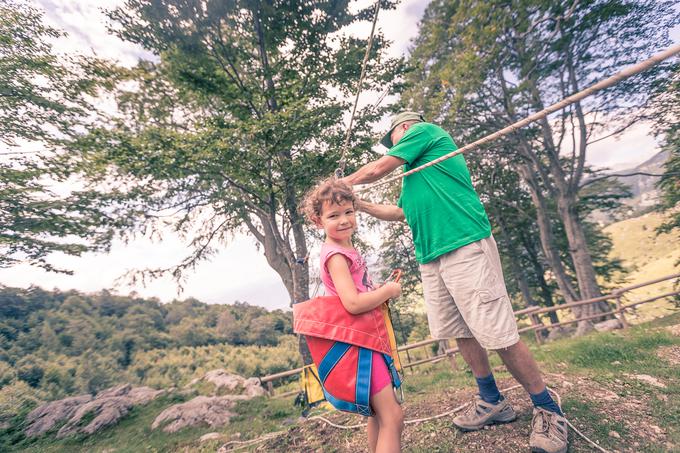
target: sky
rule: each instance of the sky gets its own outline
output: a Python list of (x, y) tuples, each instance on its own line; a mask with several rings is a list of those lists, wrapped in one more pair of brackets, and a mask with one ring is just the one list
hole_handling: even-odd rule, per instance
[[(130, 287), (120, 282), (119, 278), (128, 270), (146, 268), (163, 267), (180, 262), (188, 250), (181, 239), (173, 235), (164, 235), (162, 242), (139, 238), (126, 244), (115, 242), (109, 254), (87, 254), (81, 257), (54, 255), (49, 261), (73, 271), (73, 275), (48, 273), (33, 267), (22, 265), (0, 270), (0, 284), (16, 287), (40, 286), (46, 289), (76, 289), (87, 293), (107, 289), (125, 295), (133, 291), (142, 296), (155, 297), (163, 301), (193, 297), (208, 303), (232, 303), (238, 300), (272, 309), (288, 309), (289, 297), (279, 277), (268, 265), (255, 240), (245, 235), (237, 235), (208, 262), (204, 262), (188, 275), (180, 295), (177, 285), (169, 278), (156, 279), (145, 286)], [(130, 43), (124, 42), (106, 32), (108, 20), (101, 9), (110, 9), (122, 4), (124, 0), (35, 0), (36, 4), (45, 11), (48, 23), (67, 32), (68, 36), (59, 39), (55, 44), (55, 50), (65, 53), (93, 54), (131, 66), (140, 59), (154, 59), (153, 55)], [(642, 124), (635, 126), (620, 138), (604, 140), (593, 145), (587, 158), (591, 165), (616, 169), (630, 168), (653, 156), (657, 151), (657, 143), (648, 134), (649, 128)], [(390, 52), (392, 56), (407, 54), (411, 40), (417, 35), (419, 21), (430, 0), (403, 0), (395, 11), (381, 11), (378, 26), (387, 38), (393, 42)], [(347, 32), (365, 37), (370, 33), (370, 24), (366, 22), (351, 27)], [(362, 0), (355, 2), (355, 7), (372, 5), (373, 0)], [(387, 123), (386, 119), (375, 127), (384, 128)]]

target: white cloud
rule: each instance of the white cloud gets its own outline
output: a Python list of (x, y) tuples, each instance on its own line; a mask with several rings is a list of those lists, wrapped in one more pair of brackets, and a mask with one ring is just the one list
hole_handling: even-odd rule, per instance
[(133, 66), (140, 58), (153, 60), (154, 56), (137, 45), (122, 40), (108, 33), (107, 26), (110, 22), (105, 13), (106, 10), (110, 10), (123, 5), (124, 0), (36, 0), (36, 2), (46, 13), (46, 22), (51, 25), (68, 33), (66, 37), (58, 39), (55, 43), (55, 49), (59, 52), (65, 54), (78, 53), (88, 55), (95, 54), (99, 57), (117, 61), (126, 66)]

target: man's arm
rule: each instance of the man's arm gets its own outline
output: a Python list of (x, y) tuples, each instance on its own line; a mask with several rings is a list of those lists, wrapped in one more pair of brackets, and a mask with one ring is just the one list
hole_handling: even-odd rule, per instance
[(378, 219), (388, 221), (404, 221), (405, 217), (402, 208), (395, 205), (390, 205), (376, 204), (364, 200), (358, 199), (355, 202), (355, 209), (362, 212), (365, 212)]
[(405, 163), (405, 161), (399, 158), (389, 155), (385, 155), (379, 159), (363, 166), (353, 174), (352, 174), (341, 179), (349, 185), (363, 184), (370, 183), (378, 180), (384, 176), (390, 173), (395, 169)]

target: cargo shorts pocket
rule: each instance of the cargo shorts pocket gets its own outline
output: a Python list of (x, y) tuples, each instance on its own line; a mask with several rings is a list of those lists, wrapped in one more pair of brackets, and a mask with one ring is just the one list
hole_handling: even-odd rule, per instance
[(486, 240), (482, 240), (474, 243), (478, 249), (478, 254), (476, 273), (477, 277), (474, 289), (474, 293), (481, 304), (487, 304), (499, 300), (507, 294), (502, 272), (498, 262), (494, 258), (493, 253), (488, 247)]

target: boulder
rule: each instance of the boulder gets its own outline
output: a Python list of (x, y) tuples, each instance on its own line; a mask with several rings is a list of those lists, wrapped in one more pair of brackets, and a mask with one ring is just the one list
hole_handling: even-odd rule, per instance
[[(40, 436), (62, 422), (67, 421), (56, 434), (59, 438), (78, 433), (91, 434), (106, 426), (114, 424), (129, 412), (133, 406), (147, 403), (163, 393), (163, 390), (157, 390), (147, 387), (132, 387), (129, 383), (104, 390), (93, 397), (89, 395), (68, 398), (44, 404), (29, 413), (26, 419), (27, 428), (24, 432), (27, 437)], [(87, 418), (87, 423), (83, 422)]]
[(223, 395), (227, 394), (234, 395), (238, 395), (242, 394), (251, 397), (262, 396), (266, 394), (265, 389), (260, 384), (258, 378), (252, 378), (246, 379), (239, 375), (231, 373), (223, 369), (218, 369), (207, 372), (203, 377), (192, 380), (185, 388), (194, 386), (202, 382), (211, 383), (214, 387), (213, 395)]
[(226, 425), (235, 414), (229, 410), (234, 407), (236, 400), (244, 400), (250, 398), (245, 395), (229, 395), (225, 396), (199, 396), (187, 402), (171, 406), (160, 413), (156, 418), (152, 424), (152, 429), (156, 429), (163, 426), (163, 432), (173, 433), (185, 427), (204, 425), (212, 427), (220, 427)]
[(626, 374), (627, 377), (635, 379), (639, 381), (644, 382), (653, 386), (661, 388), (665, 388), (668, 386), (662, 382), (658, 379), (652, 376), (645, 374), (636, 374), (634, 375)]
[(27, 415), (25, 421), (28, 427), (23, 431), (27, 437), (33, 437), (42, 435), (64, 420), (69, 419), (81, 405), (93, 400), (91, 395), (80, 395), (82, 396), (71, 397), (56, 401), (46, 403), (36, 408)]
[(595, 331), (603, 332), (610, 331), (623, 328), (623, 325), (619, 319), (615, 318), (598, 323), (594, 324)]
[[(101, 391), (93, 400), (80, 406), (66, 424), (58, 432), (56, 437), (61, 438), (75, 433), (92, 434), (107, 426), (115, 424), (130, 411), (133, 406), (145, 404), (164, 393), (164, 390), (155, 390), (148, 387), (141, 387), (133, 388), (129, 383)], [(82, 423), (83, 418), (91, 414), (95, 417), (86, 424)]]
[(555, 328), (551, 329), (546, 339), (548, 341), (552, 341), (570, 336), (573, 332), (573, 331), (565, 327), (560, 326)]
[(223, 436), (222, 434), (215, 432), (210, 432), (212, 433), (207, 433), (200, 437), (199, 442), (202, 443), (215, 440), (220, 440)]

